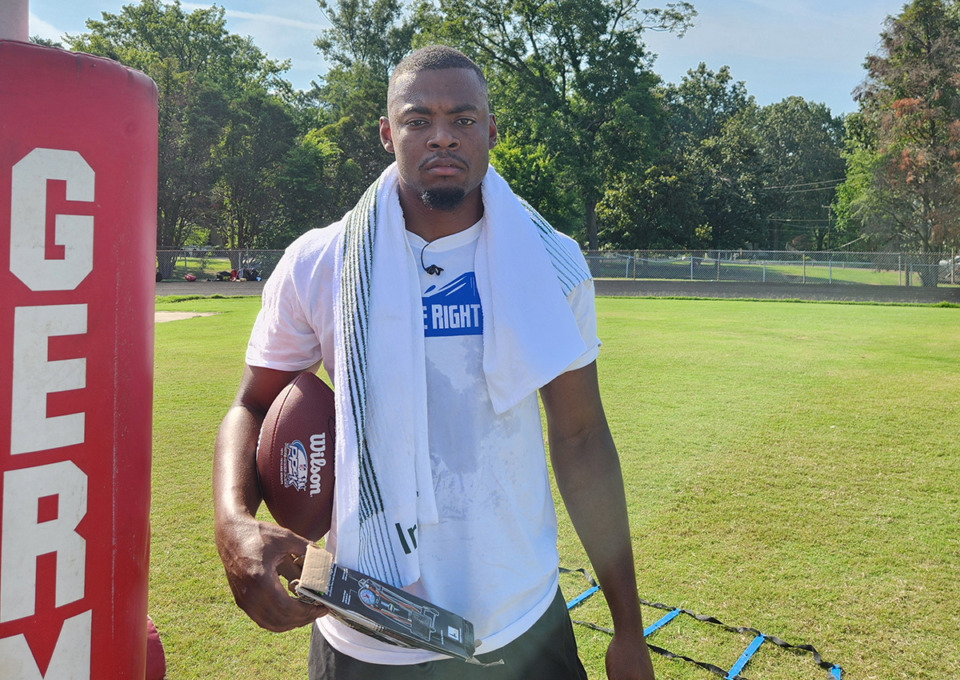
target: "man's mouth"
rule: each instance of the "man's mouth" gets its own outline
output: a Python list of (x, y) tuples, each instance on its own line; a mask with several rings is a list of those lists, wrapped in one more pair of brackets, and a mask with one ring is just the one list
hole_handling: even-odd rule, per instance
[(460, 173), (466, 170), (466, 166), (463, 162), (447, 157), (443, 158), (438, 158), (429, 160), (422, 164), (421, 169), (428, 174), (435, 176), (452, 176)]

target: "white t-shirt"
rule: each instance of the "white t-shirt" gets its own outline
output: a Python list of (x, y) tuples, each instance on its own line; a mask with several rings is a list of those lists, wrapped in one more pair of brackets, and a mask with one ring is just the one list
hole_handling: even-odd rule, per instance
[[(415, 261), (443, 268), (439, 275), (430, 275), (418, 265), (423, 303), (430, 458), (440, 523), (418, 528), (421, 576), (427, 599), (472, 621), (483, 653), (493, 651), (521, 636), (546, 610), (557, 591), (556, 517), (546, 466), (538, 400), (534, 392), (505, 414), (494, 413), (483, 376), (483, 313), (472, 269), (482, 221), (468, 230), (428, 243), (411, 233), (406, 234)], [(247, 353), (247, 364), (288, 370), (304, 369), (322, 358), (325, 369), (332, 373), (332, 284), (334, 228), (310, 232), (292, 245), (268, 282)], [(317, 621), (326, 639), (338, 651), (373, 664), (412, 664), (442, 657), (432, 653), (388, 645), (356, 631), (329, 616)], [(598, 355), (592, 281), (583, 282), (567, 296), (588, 349), (568, 370), (587, 366)], [(580, 251), (571, 239), (571, 251)]]

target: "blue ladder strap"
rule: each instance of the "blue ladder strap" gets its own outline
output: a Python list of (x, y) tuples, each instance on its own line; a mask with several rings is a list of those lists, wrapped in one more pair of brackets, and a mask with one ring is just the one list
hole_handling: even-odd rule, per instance
[(647, 637), (667, 624), (675, 618), (682, 612), (679, 608), (671, 611), (643, 630), (644, 637)]
[(765, 636), (761, 634), (755, 637), (754, 639), (727, 674), (726, 680), (732, 680), (739, 675), (739, 672), (743, 669), (765, 640)]
[(594, 586), (589, 589), (578, 596), (567, 602), (567, 609), (569, 610), (581, 603), (600, 590), (599, 586)]
[[(731, 632), (742, 634), (752, 634), (757, 636), (732, 669), (728, 672), (714, 665), (676, 654), (648, 643), (649, 650), (667, 658), (683, 660), (728, 680), (733, 680), (759, 648), (765, 640), (783, 649), (803, 651), (811, 653), (815, 664), (827, 672), (833, 680), (841, 680), (842, 672), (841, 666), (824, 661), (817, 649), (807, 644), (792, 644), (772, 635), (765, 635), (755, 628), (730, 626), (711, 616), (703, 616), (682, 608), (676, 608), (657, 602), (650, 602), (640, 599), (642, 605), (666, 611), (669, 613), (643, 631), (645, 638), (681, 613), (689, 616), (698, 621), (717, 625)], [(568, 610), (599, 591), (599, 587), (591, 575), (584, 569), (573, 570), (560, 567), (558, 571), (562, 574), (580, 573), (592, 587), (588, 590), (567, 604)], [(602, 627), (592, 623), (573, 620), (574, 624), (581, 625), (613, 636), (613, 629)]]

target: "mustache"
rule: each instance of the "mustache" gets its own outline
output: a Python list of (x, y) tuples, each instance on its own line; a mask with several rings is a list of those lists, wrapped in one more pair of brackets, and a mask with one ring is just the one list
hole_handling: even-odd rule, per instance
[(459, 164), (465, 168), (469, 169), (470, 163), (464, 158), (456, 153), (448, 152), (436, 154), (423, 160), (418, 166), (418, 170), (422, 170), (431, 164), (440, 161), (453, 161)]

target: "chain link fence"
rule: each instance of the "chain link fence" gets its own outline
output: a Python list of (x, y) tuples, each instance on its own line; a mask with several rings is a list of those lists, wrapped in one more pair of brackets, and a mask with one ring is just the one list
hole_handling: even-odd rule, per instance
[[(747, 282), (753, 283), (840, 284), (911, 286), (960, 285), (960, 257), (956, 253), (942, 254), (875, 253), (720, 250), (716, 251), (592, 251), (584, 254), (594, 278)], [(223, 250), (195, 248), (179, 250), (160, 250), (157, 254), (157, 280), (266, 280), (282, 256), (283, 250)]]
[(204, 248), (194, 248), (178, 250), (157, 250), (157, 280), (265, 280), (272, 272), (283, 254), (284, 250), (223, 250)]
[(753, 283), (842, 284), (905, 286), (960, 285), (960, 258), (955, 254), (872, 253), (722, 250), (717, 251), (592, 251), (584, 253), (592, 274), (596, 278), (746, 282)]

